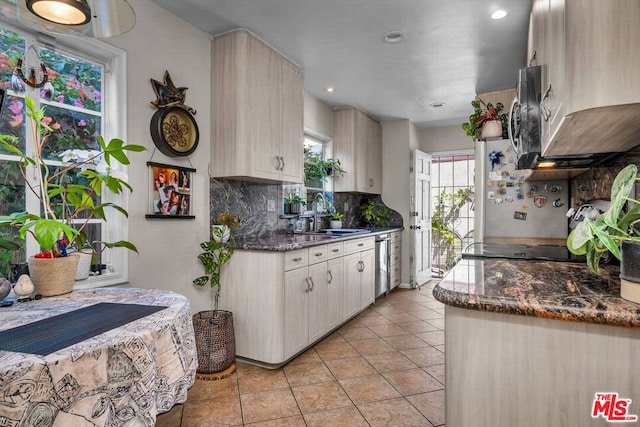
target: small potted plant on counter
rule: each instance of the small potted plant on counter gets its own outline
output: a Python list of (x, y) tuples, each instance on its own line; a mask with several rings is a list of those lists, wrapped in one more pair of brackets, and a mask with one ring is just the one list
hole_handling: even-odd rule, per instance
[(504, 105), (499, 102), (494, 105), (490, 103), (486, 104), (479, 98), (470, 103), (474, 108), (474, 113), (469, 116), (469, 121), (460, 125), (466, 134), (474, 139), (474, 141), (480, 140), (501, 138), (506, 132), (508, 124), (508, 113), (502, 113)]
[(345, 214), (339, 213), (334, 206), (331, 212), (330, 223), (330, 228), (335, 229), (341, 229), (342, 227), (342, 219), (344, 215)]
[[(19, 239), (25, 240), (28, 234), (32, 235), (41, 248), (41, 252), (29, 258), (29, 273), (38, 293), (44, 296), (52, 296), (71, 292), (76, 275), (79, 257), (68, 256), (67, 249), (72, 244), (82, 247), (88, 243), (85, 231), (91, 220), (97, 219), (106, 221), (106, 212), (113, 209), (128, 217), (127, 211), (117, 204), (98, 200), (107, 190), (114, 194), (120, 194), (127, 189), (132, 191), (127, 175), (117, 170), (117, 165), (129, 165), (128, 152), (138, 152), (146, 150), (142, 145), (126, 145), (121, 139), (113, 139), (107, 143), (101, 135), (96, 138), (97, 150), (70, 149), (56, 155), (62, 160), (62, 166), (54, 166), (44, 158), (48, 139), (55, 131), (64, 131), (58, 123), (54, 123), (51, 117), (45, 116), (45, 108), (36, 109), (34, 100), (26, 95), (26, 115), (29, 120), (29, 129), (33, 134), (34, 146), (23, 153), (18, 147), (16, 138), (0, 134), (0, 142), (5, 150), (20, 157), (19, 170), (27, 186), (40, 201), (36, 212), (16, 212), (0, 217), (0, 227), (12, 227), (18, 230)], [(116, 242), (94, 241), (90, 243), (98, 253), (107, 248), (123, 247), (138, 252), (132, 243), (122, 240)], [(0, 240), (0, 246), (11, 248), (11, 241)], [(26, 177), (28, 173), (34, 175), (35, 185)], [(28, 167), (32, 167), (33, 171), (26, 172)]]
[[(586, 255), (588, 267), (595, 273), (599, 273), (599, 261), (607, 251), (621, 261), (620, 271), (621, 285), (621, 297), (640, 304), (640, 201), (628, 197), (637, 179), (637, 166), (632, 164), (627, 166), (619, 172), (613, 183), (611, 191), (611, 204), (609, 209), (593, 220), (586, 218), (576, 226), (567, 238), (567, 247), (573, 253), (579, 255)], [(628, 203), (628, 210), (623, 209)]]
[(306, 205), (306, 200), (299, 195), (295, 190), (287, 195), (284, 199), (284, 215), (290, 214), (294, 215), (301, 213), (301, 205)]

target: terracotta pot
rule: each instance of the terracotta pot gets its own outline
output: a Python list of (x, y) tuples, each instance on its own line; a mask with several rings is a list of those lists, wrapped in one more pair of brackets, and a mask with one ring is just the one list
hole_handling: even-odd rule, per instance
[(632, 242), (623, 242), (621, 248), (621, 261), (620, 268), (621, 290), (621, 298), (640, 304), (640, 243)]
[(71, 292), (73, 288), (78, 265), (80, 258), (76, 256), (66, 256), (68, 257), (50, 258), (40, 258), (30, 257), (28, 261), (29, 271), (30, 277), (35, 287), (35, 293), (44, 296), (53, 296), (65, 294)]

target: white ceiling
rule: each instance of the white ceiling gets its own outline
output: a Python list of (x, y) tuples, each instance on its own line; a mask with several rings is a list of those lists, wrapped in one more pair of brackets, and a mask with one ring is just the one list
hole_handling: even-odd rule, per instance
[[(470, 102), (476, 94), (515, 87), (517, 68), (525, 66), (528, 20), (532, 0), (179, 0), (150, 0), (206, 32), (215, 35), (234, 28), (247, 28), (303, 68), (305, 90), (332, 107), (347, 105), (355, 106), (378, 120), (409, 119), (422, 128), (454, 125), (464, 122), (472, 111)], [(396, 45), (382, 43), (382, 34), (398, 29), (406, 34), (406, 40)], [(497, 9), (506, 9), (510, 14), (502, 20), (492, 20), (489, 15)], [(432, 102), (445, 102), (446, 106), (438, 109), (428, 107)], [(325, 91), (330, 85), (335, 88), (334, 94)]]

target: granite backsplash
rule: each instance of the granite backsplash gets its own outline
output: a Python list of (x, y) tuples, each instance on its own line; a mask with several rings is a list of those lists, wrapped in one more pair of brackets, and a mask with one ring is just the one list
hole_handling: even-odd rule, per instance
[[(570, 183), (571, 187), (571, 194), (574, 195), (574, 207), (579, 206), (587, 201), (600, 199), (605, 200), (610, 200), (611, 187), (614, 180), (619, 171), (629, 164), (636, 164), (640, 169), (640, 146), (639, 146), (613, 159), (599, 167), (592, 168), (588, 171), (572, 179)], [(635, 190), (635, 199), (640, 198), (640, 184), (636, 183)]]
[[(263, 184), (254, 182), (222, 179), (216, 179), (229, 192), (229, 211), (241, 219), (239, 227), (235, 231), (237, 236), (250, 235), (263, 235), (276, 232), (286, 232), (295, 219), (281, 218), (283, 211), (283, 196), (290, 191), (289, 187), (276, 184)], [(383, 204), (381, 196), (353, 193), (327, 193), (327, 199), (333, 203), (340, 212), (344, 213), (343, 228), (361, 227), (366, 226), (360, 216), (359, 206), (371, 199), (378, 203)], [(224, 191), (211, 179), (210, 184), (210, 217), (212, 221), (224, 208), (225, 198)], [(391, 227), (399, 227), (403, 226), (403, 218), (396, 212), (391, 210)], [(329, 217), (324, 217), (322, 227), (329, 228)], [(274, 201), (275, 210), (269, 210), (269, 201)], [(312, 210), (314, 206), (307, 206), (307, 209)], [(344, 209), (345, 205), (348, 209)]]

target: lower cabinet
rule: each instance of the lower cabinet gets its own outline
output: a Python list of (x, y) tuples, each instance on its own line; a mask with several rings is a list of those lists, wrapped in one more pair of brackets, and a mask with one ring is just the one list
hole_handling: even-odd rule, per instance
[(393, 289), (399, 285), (401, 281), (401, 267), (402, 263), (401, 252), (402, 241), (400, 232), (391, 233), (390, 267), (391, 272), (390, 277), (390, 289)]
[[(236, 250), (231, 260), (223, 270), (221, 279), (222, 287), (219, 309), (233, 311), (237, 356), (276, 367), (282, 364), (320, 339), (374, 302), (375, 282), (374, 265), (375, 261), (374, 238), (370, 237), (338, 242), (287, 252)], [(347, 249), (353, 253), (345, 255)]]

